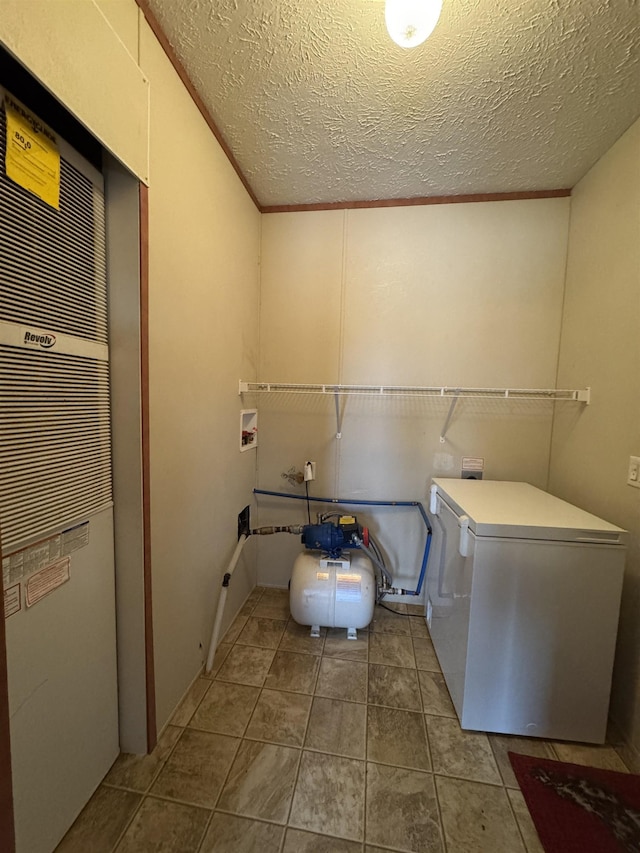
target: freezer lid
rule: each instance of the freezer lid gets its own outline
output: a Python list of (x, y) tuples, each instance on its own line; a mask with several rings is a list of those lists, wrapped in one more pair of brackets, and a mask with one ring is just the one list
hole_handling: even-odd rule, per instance
[(594, 542), (617, 545), (625, 545), (629, 536), (626, 531), (527, 483), (522, 482), (434, 478), (433, 482), (440, 496), (458, 516), (468, 516), (470, 529), (477, 536), (526, 539), (543, 539), (578, 542)]

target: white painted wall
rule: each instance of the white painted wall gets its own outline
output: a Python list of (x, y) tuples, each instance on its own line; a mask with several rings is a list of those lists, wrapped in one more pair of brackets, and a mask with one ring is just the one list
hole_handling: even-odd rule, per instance
[[(222, 577), (235, 546), (238, 512), (249, 502), (255, 476), (255, 451), (239, 453), (240, 376), (256, 376), (259, 294), (258, 271), (260, 215), (145, 22), (141, 20), (140, 63), (151, 83), (150, 212), (150, 420), (153, 605), (158, 723), (163, 726), (201, 666), (206, 654)], [(224, 629), (255, 584), (254, 551), (248, 544), (234, 578), (226, 608)]]
[(630, 745), (628, 757), (640, 768), (640, 624), (637, 617), (640, 600), (640, 490), (626, 485), (628, 457), (640, 453), (640, 121), (636, 122), (573, 189), (566, 288), (558, 382), (593, 386), (592, 404), (578, 416), (576, 412), (560, 411), (554, 425), (549, 485), (552, 492), (631, 531), (622, 603), (611, 710)]
[[(555, 388), (566, 256), (569, 199), (540, 200), (342, 211), (271, 214), (263, 216), (259, 379), (277, 382)], [(460, 402), (444, 445), (438, 441), (449, 408), (446, 400), (347, 399), (341, 439), (337, 441), (333, 398), (255, 395), (260, 411), (259, 488), (303, 494), (305, 488), (290, 486), (280, 475), (310, 459), (318, 461), (318, 477), (311, 494), (359, 499), (425, 500), (431, 475), (459, 476), (462, 456), (484, 456), (488, 478), (522, 480), (546, 488), (552, 413), (551, 403)], [(392, 558), (400, 585), (414, 586), (422, 550), (423, 528), (416, 512), (396, 510), (363, 512)], [(285, 586), (298, 542), (273, 538), (259, 541), (259, 582)], [(260, 497), (260, 524), (305, 521), (305, 504)]]

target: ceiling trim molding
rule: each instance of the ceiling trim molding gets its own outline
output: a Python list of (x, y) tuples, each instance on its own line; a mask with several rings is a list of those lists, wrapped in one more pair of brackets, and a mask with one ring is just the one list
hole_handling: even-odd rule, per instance
[(542, 199), (566, 197), (571, 196), (571, 188), (564, 188), (544, 190), (415, 197), (302, 204), (261, 205), (225, 139), (208, 110), (150, 7), (147, 0), (134, 0), (186, 89), (256, 207), (260, 213), (310, 212), (317, 211), (381, 208), (502, 201)]
[(329, 203), (280, 205), (261, 206), (261, 213), (307, 212), (315, 211), (416, 206), (446, 204), (523, 200), (557, 198), (571, 196), (571, 188), (545, 190), (457, 195), (448, 195), (362, 201), (353, 201)]
[(236, 160), (230, 148), (198, 93), (184, 67), (180, 61), (157, 19), (149, 7), (147, 0), (135, 0), (150, 27), (200, 113), (213, 134), (259, 212), (263, 212), (261, 206), (257, 199), (253, 190)]

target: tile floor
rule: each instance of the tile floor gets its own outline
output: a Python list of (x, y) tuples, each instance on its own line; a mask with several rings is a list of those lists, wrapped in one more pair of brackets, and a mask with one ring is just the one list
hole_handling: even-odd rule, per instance
[(210, 676), (197, 679), (149, 757), (121, 756), (58, 848), (58, 853), (377, 853), (541, 853), (541, 847), (507, 759), (507, 749), (625, 771), (625, 765), (611, 746), (591, 747), (461, 731), (419, 608), (394, 604), (400, 615), (378, 607), (369, 631), (360, 631), (358, 641), (348, 641), (344, 629), (324, 630), (318, 640), (289, 618), (288, 593), (280, 590), (256, 588), (222, 641)]

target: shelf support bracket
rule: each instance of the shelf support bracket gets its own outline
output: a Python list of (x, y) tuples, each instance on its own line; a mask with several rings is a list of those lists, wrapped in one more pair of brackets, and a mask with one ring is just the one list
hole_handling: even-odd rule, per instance
[(337, 429), (336, 434), (336, 439), (342, 439), (342, 430), (343, 410), (341, 410), (340, 395), (337, 390), (334, 390), (334, 395), (336, 414), (336, 425)]
[(448, 414), (441, 432), (440, 439), (440, 443), (445, 443), (446, 439), (446, 434), (448, 429), (456, 406), (460, 395), (460, 390), (458, 389), (452, 398)]

